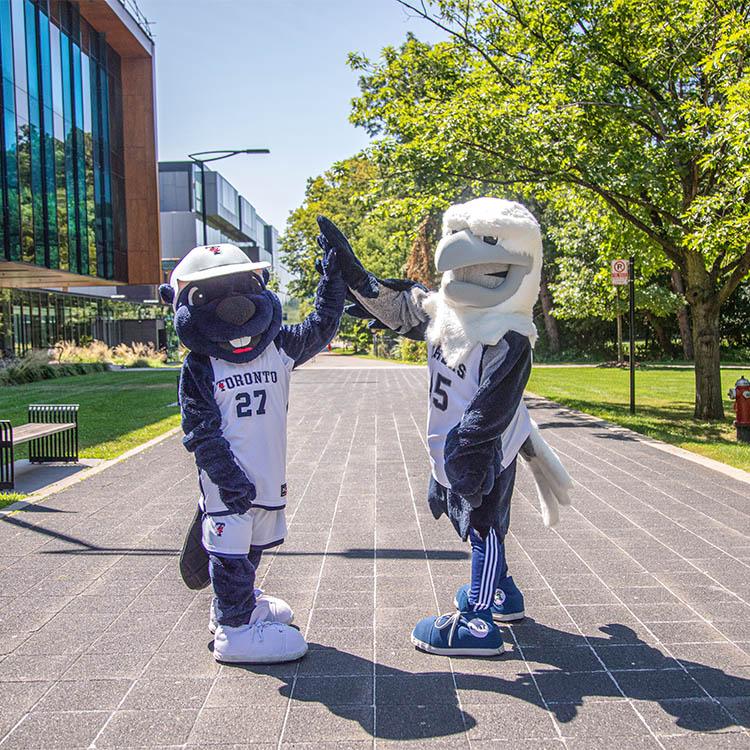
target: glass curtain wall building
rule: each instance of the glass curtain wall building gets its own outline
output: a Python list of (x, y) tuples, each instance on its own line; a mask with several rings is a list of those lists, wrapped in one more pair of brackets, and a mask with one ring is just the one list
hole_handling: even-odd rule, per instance
[(3, 156), (0, 174), (1, 246), (5, 259), (114, 280), (116, 254), (122, 254), (125, 244), (123, 137), (121, 123), (122, 98), (119, 55), (106, 43), (105, 37), (81, 17), (76, 5), (55, 0), (1, 0), (0, 5), (0, 32), (2, 36), (2, 128)]
[(36, 290), (0, 290), (0, 351), (10, 354), (20, 355), (32, 349), (49, 348), (59, 341), (74, 341), (85, 344), (93, 340), (103, 341), (111, 345), (124, 341), (128, 344), (132, 339), (133, 333), (147, 321), (154, 322), (147, 328), (152, 332), (155, 346), (165, 345), (156, 323), (162, 316), (161, 307), (153, 304), (126, 302), (103, 297)]
[[(78, 321), (89, 319), (93, 304), (101, 314), (103, 331), (111, 315), (126, 314), (122, 307), (106, 301), (71, 301), (70, 295), (22, 291), (31, 288), (57, 288), (159, 282), (158, 225), (153, 88), (152, 43), (146, 30), (115, 0), (81, 4), (67, 0), (0, 0), (0, 105), (0, 288), (0, 341), (6, 354), (48, 344), (49, 336), (84, 331)], [(62, 322), (68, 309), (70, 324)]]

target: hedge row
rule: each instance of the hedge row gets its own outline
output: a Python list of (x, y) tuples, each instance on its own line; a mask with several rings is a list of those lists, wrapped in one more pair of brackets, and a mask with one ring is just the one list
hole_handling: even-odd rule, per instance
[(107, 365), (103, 363), (66, 363), (54, 364), (35, 362), (29, 362), (22, 359), (18, 364), (14, 364), (0, 370), (0, 385), (17, 385), (61, 377), (94, 373), (107, 370)]

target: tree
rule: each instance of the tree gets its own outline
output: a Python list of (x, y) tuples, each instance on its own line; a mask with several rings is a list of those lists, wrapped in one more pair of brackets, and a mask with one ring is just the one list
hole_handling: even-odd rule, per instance
[[(320, 276), (314, 263), (322, 255), (316, 240), (319, 232), (316, 217), (320, 214), (328, 216), (348, 235), (366, 267), (381, 277), (398, 277), (403, 274), (410, 234), (416, 232), (419, 222), (392, 210), (387, 201), (378, 203), (375, 197), (379, 176), (377, 168), (363, 153), (337, 163), (322, 175), (308, 180), (304, 203), (291, 213), (280, 243), (285, 265), (296, 278), (290, 285), (290, 294), (303, 301), (303, 309), (313, 297)], [(344, 316), (339, 333), (340, 338), (352, 344), (355, 352), (366, 350), (371, 338), (365, 322)]]
[(440, 223), (437, 216), (431, 215), (424, 219), (419, 226), (416, 236), (412, 244), (406, 265), (405, 272), (407, 278), (417, 281), (429, 288), (434, 288), (437, 282), (434, 261), (434, 250), (440, 236)]
[(696, 384), (695, 417), (708, 419), (723, 418), (719, 349), (720, 308), (750, 271), (750, 122), (745, 113), (750, 96), (748, 3), (737, 0), (448, 0), (420, 3), (398, 0), (403, 5), (448, 32), (451, 41), (430, 46), (411, 37), (398, 49), (386, 48), (377, 64), (355, 55), (350, 62), (361, 71), (361, 96), (355, 102), (352, 120), (379, 138), (376, 155), (395, 180), (441, 179), (452, 186), (460, 182), (478, 191), (541, 190), (563, 184), (584, 201), (594, 196), (680, 274), (692, 318)]

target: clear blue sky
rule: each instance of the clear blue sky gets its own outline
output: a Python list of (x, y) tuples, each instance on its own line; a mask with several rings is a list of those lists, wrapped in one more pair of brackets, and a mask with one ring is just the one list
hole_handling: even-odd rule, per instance
[(142, 11), (152, 24), (156, 45), (159, 159), (180, 161), (191, 152), (221, 148), (270, 147), (270, 156), (236, 156), (215, 165), (257, 209), (263, 218), (283, 231), (288, 213), (302, 202), (307, 178), (321, 173), (337, 160), (348, 157), (367, 145), (367, 135), (347, 122), (352, 98), (357, 95), (357, 76), (346, 64), (348, 51), (358, 51), (374, 57), (388, 44), (398, 45), (410, 30), (426, 42), (439, 40), (438, 31), (427, 22), (410, 16), (395, 0), (137, 0)]

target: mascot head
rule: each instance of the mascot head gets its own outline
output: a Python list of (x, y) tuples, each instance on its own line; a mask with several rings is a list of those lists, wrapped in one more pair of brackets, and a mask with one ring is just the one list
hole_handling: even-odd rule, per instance
[(180, 340), (191, 351), (235, 363), (246, 363), (260, 355), (278, 334), (281, 326), (282, 313), (280, 301), (273, 292), (266, 289), (269, 262), (252, 262), (239, 247), (229, 244), (195, 247), (180, 261), (171, 274), (170, 283), (161, 285), (159, 290), (161, 298), (166, 304), (173, 304), (175, 329)]
[(532, 310), (538, 296), (542, 263), (542, 244), (539, 224), (529, 211), (519, 203), (495, 198), (480, 198), (449, 207), (443, 217), (443, 236), (436, 249), (435, 259), (437, 270), (442, 273), (441, 288), (447, 301), (456, 307), (493, 308), (498, 312), (532, 315)]
[(538, 297), (542, 264), (542, 244), (539, 224), (528, 210), (519, 203), (495, 198), (480, 198), (449, 207), (443, 217), (443, 236), (436, 249), (435, 258), (437, 270), (442, 273), (440, 292), (429, 295), (423, 306), (431, 317), (426, 336), (430, 342), (440, 346), (448, 364), (454, 367), (477, 343), (494, 345), (510, 330), (529, 337), (533, 346), (537, 336), (533, 318), (533, 307)]

